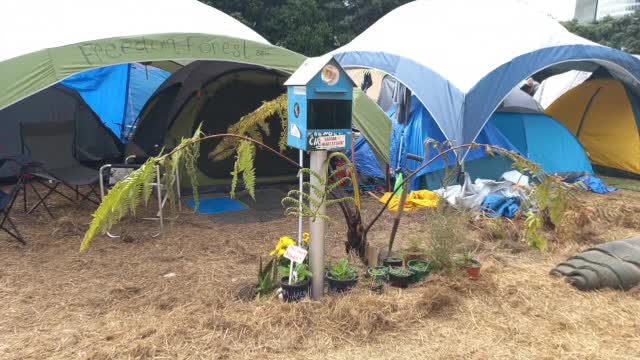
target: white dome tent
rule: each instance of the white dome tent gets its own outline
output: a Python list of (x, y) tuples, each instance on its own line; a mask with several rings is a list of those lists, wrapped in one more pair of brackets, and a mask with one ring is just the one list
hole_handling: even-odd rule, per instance
[(142, 0), (130, 1), (122, 0), (102, 1), (88, 0), (82, 1), (66, 0), (52, 1), (22, 0), (18, 1), (5, 1), (0, 4), (0, 12), (5, 15), (0, 25), (0, 89), (0, 109), (48, 87), (72, 75), (91, 69), (126, 63), (172, 60), (176, 61), (209, 60), (230, 61), (258, 65), (292, 72), (305, 58), (291, 51), (270, 45), (264, 38), (233, 18), (213, 8), (194, 0)]
[[(72, 76), (89, 70), (130, 63), (150, 64), (174, 73), (195, 60), (255, 66), (285, 74), (292, 74), (306, 59), (303, 55), (272, 45), (264, 38), (234, 18), (196, 0), (110, 0), (60, 0), (54, 1), (23, 0), (0, 2), (0, 11), (4, 16), (0, 28), (0, 111)], [(378, 154), (387, 159), (388, 155), (383, 149), (388, 148), (390, 125), (384, 113), (361, 92), (356, 92), (354, 99), (354, 123), (372, 142)]]
[(383, 71), (393, 76), (410, 89), (429, 111), (446, 137), (458, 144), (470, 143), (474, 141), (492, 114), (509, 94), (522, 80), (551, 67), (562, 64), (570, 70), (570, 65), (587, 62), (595, 63), (606, 68), (618, 78), (631, 84), (640, 77), (640, 61), (624, 52), (604, 47), (570, 33), (552, 18), (520, 2), (509, 0), (468, 1), (464, 0), (423, 0), (409, 3), (389, 13), (348, 44), (332, 52), (345, 68), (371, 68)]

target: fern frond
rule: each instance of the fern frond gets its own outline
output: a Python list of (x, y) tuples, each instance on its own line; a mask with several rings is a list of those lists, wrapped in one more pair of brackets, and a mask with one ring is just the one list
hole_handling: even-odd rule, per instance
[[(264, 136), (270, 136), (270, 121), (275, 121), (278, 117), (284, 131), (281, 135), (279, 143), (281, 152), (286, 149), (286, 130), (288, 126), (286, 114), (288, 110), (288, 98), (286, 93), (273, 100), (264, 102), (260, 107), (251, 113), (244, 116), (236, 123), (230, 126), (227, 133), (248, 137), (262, 143)], [(232, 138), (224, 138), (218, 145), (210, 155), (210, 158), (217, 160), (223, 160), (237, 153), (236, 148), (239, 146), (240, 140)], [(284, 135), (284, 146), (282, 146), (282, 139)]]

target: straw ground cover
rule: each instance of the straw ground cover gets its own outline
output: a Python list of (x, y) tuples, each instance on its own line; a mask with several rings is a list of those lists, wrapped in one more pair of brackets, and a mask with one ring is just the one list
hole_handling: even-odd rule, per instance
[[(261, 222), (240, 225), (183, 212), (162, 238), (153, 238), (155, 224), (137, 220), (126, 220), (127, 233), (123, 241), (98, 238), (86, 255), (76, 251), (88, 224), (90, 208), (77, 208), (62, 202), (53, 205), (59, 219), (51, 221), (42, 214), (27, 217), (16, 211), (18, 223), (31, 244), (24, 250), (0, 237), (0, 359), (125, 359), (144, 358), (215, 359), (257, 358), (272, 359), (305, 358), (312, 359), (463, 358), (576, 358), (640, 358), (640, 305), (637, 294), (609, 291), (582, 293), (546, 274), (557, 262), (591, 244), (639, 234), (639, 193), (623, 191), (606, 197), (583, 194), (588, 209), (576, 215), (582, 237), (557, 236), (547, 253), (531, 251), (517, 240), (518, 232), (507, 227), (501, 232), (489, 231), (483, 221), (468, 221), (460, 246), (475, 249), (484, 265), (482, 279), (472, 283), (458, 273), (434, 277), (419, 286), (402, 291), (388, 288), (384, 295), (371, 295), (364, 277), (356, 289), (344, 297), (327, 297), (323, 303), (282, 304), (275, 299), (243, 301), (243, 294), (255, 279), (258, 265), (257, 256), (268, 254), (280, 235), (295, 235), (296, 223), (290, 219), (267, 219)], [(408, 215), (403, 221), (395, 249), (400, 249), (413, 236), (428, 236), (425, 212)], [(327, 253), (335, 260), (344, 256), (344, 225), (339, 215), (328, 230)], [(388, 213), (368, 237), (375, 244), (384, 245), (390, 231), (391, 217)], [(367, 219), (379, 206), (370, 199), (363, 205)]]

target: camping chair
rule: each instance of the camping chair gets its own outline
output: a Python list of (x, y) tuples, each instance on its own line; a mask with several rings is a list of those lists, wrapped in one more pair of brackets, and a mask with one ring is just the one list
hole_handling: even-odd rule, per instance
[[(75, 157), (75, 125), (73, 121), (58, 123), (21, 123), (20, 128), (20, 133), (24, 155), (29, 156), (33, 162), (28, 170), (28, 174), (34, 176), (34, 180), (38, 182), (49, 190), (42, 197), (31, 181), (29, 185), (40, 200), (26, 212), (31, 213), (42, 204), (52, 218), (53, 216), (46, 204), (48, 197), (55, 193), (74, 203), (77, 202), (57, 189), (61, 184), (75, 192), (77, 199), (87, 200), (97, 205), (99, 203), (89, 198), (92, 194), (98, 197), (93, 185), (98, 182), (98, 172), (81, 164)], [(79, 191), (79, 186), (89, 186), (89, 191), (84, 194)]]
[[(133, 171), (141, 167), (141, 165), (132, 163), (137, 160), (136, 156), (130, 156), (125, 159), (125, 164), (105, 164), (99, 170), (99, 180), (101, 200), (103, 201), (106, 195), (107, 190), (112, 188), (117, 182), (125, 180)], [(150, 184), (155, 188), (158, 210), (155, 218), (145, 218), (142, 220), (151, 220), (159, 222), (160, 231), (154, 237), (160, 235), (164, 227), (164, 214), (163, 210), (169, 199), (169, 193), (161, 182), (161, 174), (160, 167), (156, 164), (156, 181)], [(180, 187), (180, 176), (179, 169), (175, 168), (176, 184), (176, 193), (179, 199), (181, 198)], [(120, 236), (107, 232), (107, 235), (111, 238), (119, 238)], [(183, 209), (180, 201), (178, 201), (179, 209)]]
[(0, 159), (0, 168), (8, 162), (14, 162), (20, 167), (16, 182), (13, 186), (12, 190), (8, 193), (6, 193), (0, 189), (0, 229), (24, 245), (26, 245), (26, 242), (13, 222), (10, 217), (10, 214), (17, 197), (20, 191), (23, 190), (24, 180), (24, 166), (13, 159)]

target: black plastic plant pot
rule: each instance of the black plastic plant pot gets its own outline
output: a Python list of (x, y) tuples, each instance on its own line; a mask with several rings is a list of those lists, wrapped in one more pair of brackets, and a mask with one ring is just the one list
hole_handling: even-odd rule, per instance
[(302, 300), (307, 296), (309, 289), (310, 281), (312, 280), (308, 279), (306, 281), (301, 283), (289, 284), (289, 280), (287, 276), (281, 279), (281, 284), (283, 299), (286, 302), (298, 302)]
[(367, 272), (369, 276), (377, 281), (387, 282), (388, 281), (388, 277), (389, 267), (385, 266), (377, 266), (375, 267), (369, 267), (367, 271)]
[(414, 274), (411, 270), (402, 269), (406, 271), (402, 274), (398, 274), (393, 271), (389, 271), (389, 282), (391, 286), (401, 288), (407, 288), (410, 283), (412, 278)]
[(403, 259), (397, 258), (387, 258), (383, 260), (383, 262), (384, 266), (391, 267), (402, 267), (403, 265)]
[(350, 290), (355, 287), (358, 281), (358, 277), (357, 274), (354, 278), (347, 280), (341, 280), (333, 278), (328, 272), (326, 275), (326, 277), (328, 284), (329, 292), (334, 293), (342, 293)]
[(411, 279), (411, 283), (416, 283), (422, 280), (426, 277), (431, 273), (431, 262), (416, 260), (412, 260), (407, 263), (407, 266), (414, 274)]

